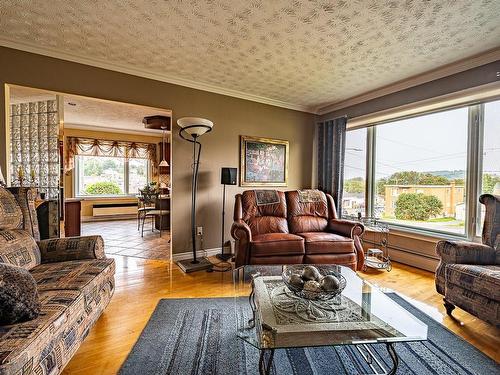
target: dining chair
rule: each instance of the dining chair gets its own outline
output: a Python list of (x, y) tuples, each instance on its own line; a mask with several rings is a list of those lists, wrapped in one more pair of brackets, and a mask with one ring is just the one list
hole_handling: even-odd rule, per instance
[[(151, 229), (154, 233), (154, 225), (156, 217), (159, 217), (159, 228), (160, 238), (162, 233), (163, 227), (163, 223), (164, 217), (170, 215), (170, 210), (163, 209), (161, 202), (162, 196), (161, 198), (159, 194), (155, 194), (154, 200), (155, 206), (150, 210), (145, 211), (142, 218), (142, 226), (141, 235), (143, 238), (144, 232), (144, 228), (145, 222), (147, 218), (151, 218)], [(157, 205), (160, 208), (156, 208)], [(147, 198), (152, 198), (151, 196)]]
[(155, 209), (156, 196), (157, 198), (158, 194), (156, 193), (146, 193), (142, 190), (139, 190), (140, 194), (137, 196), (138, 200), (138, 208), (137, 217), (138, 231), (140, 230), (140, 226), (141, 220), (146, 213)]

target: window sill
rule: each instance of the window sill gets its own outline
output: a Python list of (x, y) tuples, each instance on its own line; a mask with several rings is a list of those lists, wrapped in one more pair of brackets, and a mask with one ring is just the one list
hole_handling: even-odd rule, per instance
[(101, 200), (120, 199), (136, 199), (136, 195), (122, 195), (98, 196), (86, 196), (76, 195), (74, 198), (80, 199), (84, 201), (90, 201), (88, 200), (96, 201)]
[(403, 235), (413, 235), (413, 237), (417, 239), (421, 239), (431, 241), (445, 240), (462, 241), (473, 241), (477, 239), (469, 240), (464, 233), (463, 235), (447, 232), (445, 232), (422, 229), (403, 225), (400, 225), (381, 220), (380, 222), (388, 225), (391, 232), (400, 233)]

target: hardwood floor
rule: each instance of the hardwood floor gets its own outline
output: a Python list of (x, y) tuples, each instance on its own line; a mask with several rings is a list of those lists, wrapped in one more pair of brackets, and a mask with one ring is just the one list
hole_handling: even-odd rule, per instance
[[(168, 261), (152, 260), (116, 255), (110, 255), (116, 259), (117, 266), (115, 294), (110, 304), (64, 371), (64, 374), (112, 374), (116, 373), (142, 331), (159, 300), (163, 298), (194, 298), (227, 297), (234, 295), (231, 273), (213, 273), (201, 272), (190, 274), (183, 274), (177, 267)], [(440, 295), (435, 291), (433, 273), (398, 264), (394, 264), (393, 269), (390, 273), (372, 270), (358, 273), (376, 285), (396, 291), (408, 297), (412, 303), (457, 334), (497, 361), (500, 361), (498, 349), (500, 342), (500, 330), (477, 319), (471, 315), (457, 308), (454, 312), (455, 320), (446, 315)]]

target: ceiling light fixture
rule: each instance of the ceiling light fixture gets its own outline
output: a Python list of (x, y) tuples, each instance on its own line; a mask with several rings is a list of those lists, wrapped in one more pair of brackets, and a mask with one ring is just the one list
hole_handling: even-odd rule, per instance
[(168, 167), (169, 165), (166, 159), (166, 132), (170, 130), (171, 126), (171, 118), (166, 116), (157, 115), (155, 116), (150, 116), (144, 117), (143, 122), (145, 128), (150, 129), (156, 129), (162, 131), (162, 161), (157, 165), (160, 167)]

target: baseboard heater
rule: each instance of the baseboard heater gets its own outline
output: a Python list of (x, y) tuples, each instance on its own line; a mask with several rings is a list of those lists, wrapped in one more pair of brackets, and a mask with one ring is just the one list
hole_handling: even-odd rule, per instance
[(138, 207), (137, 203), (131, 202), (129, 203), (107, 203), (93, 204), (92, 213), (93, 217), (110, 216), (135, 215), (137, 215), (137, 211)]

